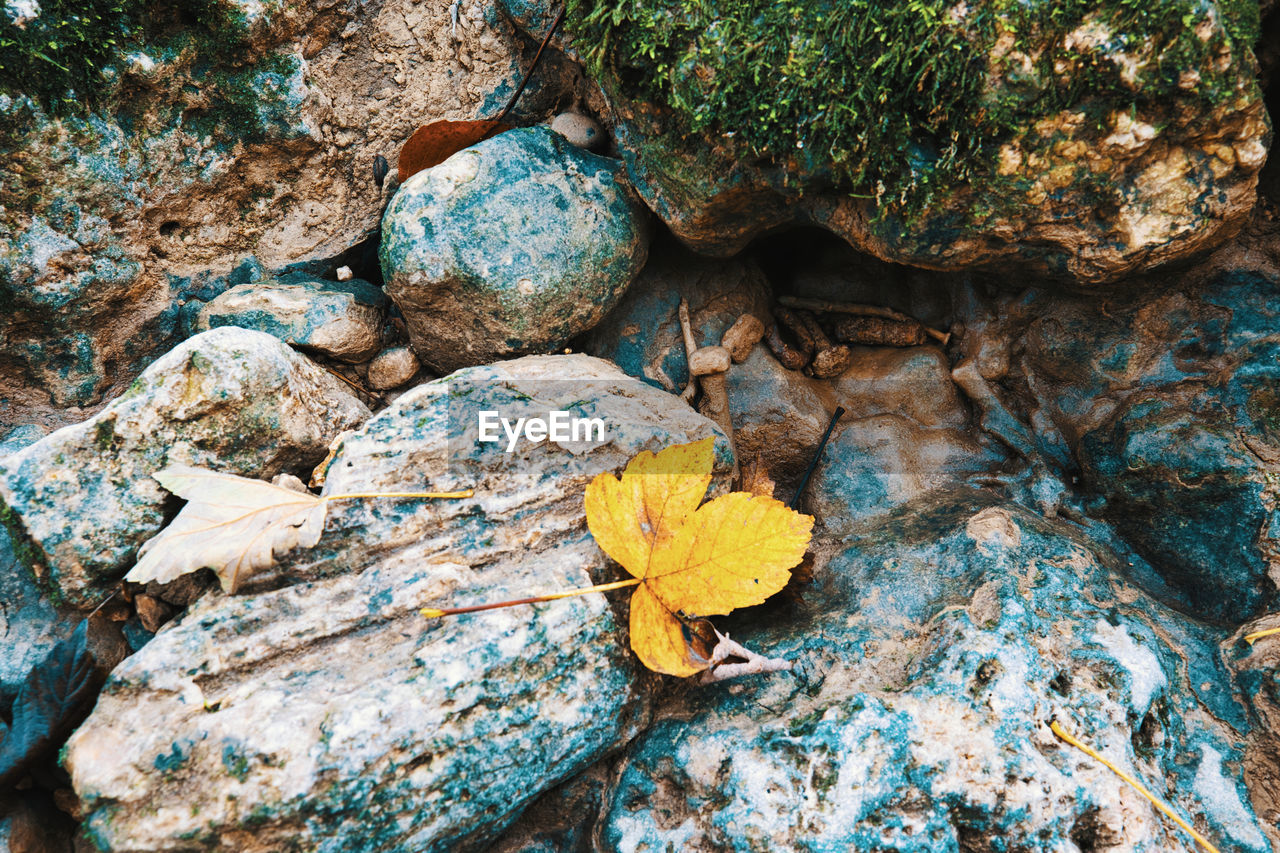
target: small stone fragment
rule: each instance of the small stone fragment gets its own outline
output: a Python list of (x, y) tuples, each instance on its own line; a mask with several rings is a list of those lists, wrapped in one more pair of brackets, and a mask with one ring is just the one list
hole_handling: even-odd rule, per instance
[(354, 275), (352, 269), (348, 266), (342, 266), (337, 269), (335, 274), (338, 281), (345, 282), (353, 279)]
[(551, 129), (564, 137), (567, 141), (576, 146), (594, 152), (599, 152), (605, 147), (606, 137), (599, 124), (588, 116), (572, 112), (566, 112), (558, 115), (552, 120)]
[(416, 376), (420, 368), (418, 359), (409, 347), (401, 346), (386, 349), (370, 362), (367, 369), (367, 382), (373, 390), (389, 390), (405, 385)]

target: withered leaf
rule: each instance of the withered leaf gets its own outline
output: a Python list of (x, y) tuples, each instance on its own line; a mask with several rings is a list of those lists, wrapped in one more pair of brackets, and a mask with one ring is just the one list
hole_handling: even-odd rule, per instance
[(398, 161), (398, 179), (401, 184), (418, 172), (437, 165), (459, 151), (512, 128), (511, 125), (492, 120), (441, 120), (419, 127), (401, 149)]

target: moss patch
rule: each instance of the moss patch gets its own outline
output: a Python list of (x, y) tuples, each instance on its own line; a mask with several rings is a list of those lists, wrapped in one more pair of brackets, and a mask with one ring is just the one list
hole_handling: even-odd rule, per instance
[[(1168, 104), (1199, 100), (1208, 108), (1236, 94), (1242, 68), (1253, 68), (1250, 49), (1259, 32), (1257, 4), (1251, 0), (1113, 0), (1104, 4), (1075, 0), (894, 0), (734, 0), (568, 0), (567, 26), (594, 73), (612, 80), (625, 96), (669, 110), (677, 133), (713, 133), (742, 158), (764, 157), (786, 166), (829, 170), (835, 183), (855, 193), (897, 200), (907, 208), (927, 204), (937, 192), (981, 176), (994, 175), (1001, 144), (1064, 109), (1081, 109), (1099, 124), (1115, 109), (1167, 109)], [(1143, 55), (1136, 81), (1125, 77), (1133, 70), (1109, 58), (1124, 54)], [(1192, 68), (1201, 75), (1192, 92), (1180, 87), (1181, 75)], [(1223, 49), (1235, 56), (1230, 68), (1219, 71), (1212, 58)]]
[(99, 97), (108, 84), (101, 68), (117, 59), (124, 46), (139, 34), (142, 0), (41, 0), (38, 15), (20, 24), (10, 16), (16, 13), (0, 11), (0, 93), (13, 94), (28, 93), (48, 109), (63, 111)]

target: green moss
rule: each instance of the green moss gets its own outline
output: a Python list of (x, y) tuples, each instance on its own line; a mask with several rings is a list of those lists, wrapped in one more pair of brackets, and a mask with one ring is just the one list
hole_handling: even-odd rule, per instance
[(48, 110), (65, 111), (82, 103), (96, 101), (109, 83), (102, 71), (105, 66), (115, 61), (123, 47), (139, 33), (143, 0), (41, 0), (39, 15), (20, 26), (7, 14), (0, 12), (0, 94), (29, 94)]
[(247, 778), (249, 771), (249, 760), (241, 751), (238, 745), (232, 742), (226, 742), (222, 751), (221, 758), (224, 767), (230, 775), (241, 783)]
[[(0, 525), (5, 528), (10, 538), (14, 555), (22, 565), (30, 571), (34, 580), (38, 583), (49, 575), (48, 566), (41, 549), (28, 534), (19, 514), (0, 497)], [(61, 597), (56, 587), (50, 584), (49, 594), (55, 604), (61, 604)]]
[[(761, 158), (785, 166), (829, 171), (834, 183), (856, 194), (895, 201), (904, 209), (920, 208), (937, 194), (978, 177), (993, 177), (1001, 144), (1029, 131), (1037, 120), (1068, 108), (1082, 110), (1098, 125), (1116, 108), (1166, 110), (1170, 104), (1198, 98), (1211, 105), (1235, 96), (1241, 68), (1253, 68), (1249, 51), (1259, 32), (1257, 4), (1249, 0), (1222, 0), (1216, 6), (1194, 0), (1114, 0), (1105, 4), (1076, 0), (984, 0), (959, 5), (953, 0), (629, 0), (568, 0), (567, 27), (594, 73), (612, 81), (623, 95), (667, 109), (676, 134), (712, 134), (720, 145), (734, 146), (739, 159)], [(1136, 91), (1108, 55), (1151, 50)], [(1105, 33), (1105, 44), (1093, 50), (1075, 46), (1066, 35), (1089, 23)], [(1195, 34), (1195, 26), (1214, 14), (1222, 16), (1225, 34), (1204, 41)], [(1211, 59), (1226, 38), (1238, 64), (1224, 73), (1215, 72)], [(1202, 79), (1192, 94), (1178, 87), (1182, 72), (1199, 68)]]

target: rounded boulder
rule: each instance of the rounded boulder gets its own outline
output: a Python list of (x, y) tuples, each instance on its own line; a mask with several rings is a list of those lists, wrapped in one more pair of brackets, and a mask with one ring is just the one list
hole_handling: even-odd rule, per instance
[(423, 363), (443, 372), (521, 354), (550, 351), (593, 326), (618, 302), (647, 259), (650, 231), (648, 214), (625, 183), (621, 163), (576, 148), (546, 127), (515, 129), (475, 145), (410, 178), (399, 190), (384, 216), (381, 260), (387, 291), (404, 315), (413, 348)]

